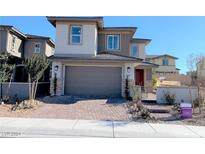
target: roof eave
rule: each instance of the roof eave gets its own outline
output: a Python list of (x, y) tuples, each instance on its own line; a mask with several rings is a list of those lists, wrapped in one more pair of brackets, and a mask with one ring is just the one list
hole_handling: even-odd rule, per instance
[(103, 17), (57, 17), (47, 16), (47, 20), (55, 27), (56, 27), (56, 21), (66, 21), (64, 22), (69, 21), (75, 21), (73, 22), (78, 21), (80, 21), (84, 22), (85, 21), (92, 22), (96, 22), (96, 23), (99, 28), (103, 28), (104, 23), (103, 22)]

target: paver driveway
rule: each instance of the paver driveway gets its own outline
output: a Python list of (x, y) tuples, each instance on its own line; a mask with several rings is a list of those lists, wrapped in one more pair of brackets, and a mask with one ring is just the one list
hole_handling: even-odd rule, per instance
[(32, 113), (31, 117), (40, 118), (56, 118), (75, 119), (98, 120), (128, 120), (129, 118), (127, 112), (127, 110), (124, 99), (84, 99), (76, 98), (68, 96), (59, 96), (57, 97), (46, 97), (43, 99), (43, 103), (41, 107), (36, 110)]

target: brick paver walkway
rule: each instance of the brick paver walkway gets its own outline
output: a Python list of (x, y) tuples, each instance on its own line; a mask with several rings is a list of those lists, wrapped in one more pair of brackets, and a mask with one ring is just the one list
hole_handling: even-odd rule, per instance
[(71, 98), (67, 96), (68, 97), (64, 96), (60, 97), (48, 97), (43, 99), (44, 103), (43, 102), (42, 106), (32, 113), (31, 117), (40, 118), (56, 118), (75, 119), (98, 120), (128, 120), (128, 118), (127, 109), (125, 105), (125, 101), (121, 99), (87, 99), (78, 100)]

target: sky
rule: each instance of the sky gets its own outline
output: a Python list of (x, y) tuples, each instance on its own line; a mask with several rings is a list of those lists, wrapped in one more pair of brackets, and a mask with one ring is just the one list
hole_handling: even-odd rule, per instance
[[(191, 54), (205, 54), (205, 17), (181, 17), (177, 16), (173, 17), (161, 16), (115, 16), (104, 16), (104, 26), (109, 27), (117, 26), (120, 27), (126, 26), (131, 27), (136, 27), (138, 28), (134, 36), (134, 37), (139, 38), (143, 38), (152, 39), (151, 43), (147, 45), (146, 50), (146, 54), (169, 54), (178, 57), (177, 63), (177, 68), (181, 69), (180, 73), (184, 73), (184, 74), (188, 71), (186, 63), (187, 57)], [(22, 17), (14, 16), (16, 17), (6, 16), (0, 16), (0, 24), (12, 25), (22, 32), (37, 35), (48, 36), (55, 40), (55, 28), (47, 21), (46, 17), (40, 16), (30, 16)]]

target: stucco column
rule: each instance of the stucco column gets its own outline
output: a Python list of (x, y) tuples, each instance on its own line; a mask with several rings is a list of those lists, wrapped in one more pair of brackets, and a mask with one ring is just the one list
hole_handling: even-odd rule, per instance
[(59, 96), (63, 94), (63, 79), (62, 75), (63, 69), (62, 64), (61, 62), (57, 62), (53, 61), (52, 64), (52, 76), (50, 80), (51, 84), (50, 85), (50, 92), (53, 97), (53, 95), (57, 95)]
[(134, 69), (134, 65), (131, 63), (125, 63), (124, 68), (123, 66), (123, 71), (122, 86), (122, 96), (125, 97), (125, 93), (126, 79), (128, 79), (128, 85), (130, 91), (131, 87), (135, 82), (135, 77), (134, 73), (135, 73)]

